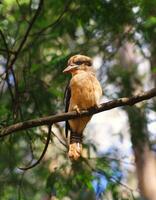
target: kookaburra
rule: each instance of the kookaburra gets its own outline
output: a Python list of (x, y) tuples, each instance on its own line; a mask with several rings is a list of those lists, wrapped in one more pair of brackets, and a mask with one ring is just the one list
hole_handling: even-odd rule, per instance
[[(63, 73), (69, 73), (73, 76), (72, 77), (66, 89), (65, 94), (65, 100), (66, 104), (65, 108), (65, 112), (75, 111), (79, 113), (80, 113), (81, 110), (85, 110), (93, 107), (97, 107), (99, 105), (99, 101), (102, 94), (102, 90), (100, 84), (95, 75), (94, 71), (92, 67), (92, 59), (89, 57), (82, 55), (76, 55), (71, 57), (68, 61), (68, 66), (64, 69)], [(82, 150), (82, 145), (83, 131), (92, 116), (88, 116), (90, 117), (84, 117), (76, 119), (72, 119), (66, 122), (66, 129), (65, 127), (66, 136), (67, 138), (68, 132), (70, 129), (70, 141), (69, 150), (68, 154), (71, 159), (76, 160), (80, 157)]]

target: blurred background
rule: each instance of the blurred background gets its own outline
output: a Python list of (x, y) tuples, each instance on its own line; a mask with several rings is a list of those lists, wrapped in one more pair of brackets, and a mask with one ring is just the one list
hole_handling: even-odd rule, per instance
[[(156, 81), (156, 0), (138, 0), (63, 0), (0, 0), (0, 130), (14, 123), (64, 112), (64, 91), (70, 76), (62, 73), (70, 56), (77, 54), (83, 54), (93, 58), (93, 66), (103, 89), (103, 96), (100, 102), (106, 102), (113, 99), (132, 96), (155, 87)], [(28, 166), (38, 160), (44, 148), (48, 129), (44, 126), (21, 131), (5, 137), (0, 137), (0, 199), (5, 200), (57, 200), (139, 200), (145, 198), (151, 200), (156, 200), (156, 191), (152, 190), (152, 194), (147, 192), (147, 185), (151, 188), (156, 188), (156, 168), (155, 160), (156, 142), (155, 138), (156, 132), (156, 102), (154, 98), (132, 106), (117, 108), (94, 115), (85, 130), (83, 156), (79, 162), (71, 162), (67, 156), (68, 142), (64, 134), (64, 122), (53, 125), (50, 143), (47, 151), (41, 163), (26, 172), (18, 168)], [(147, 163), (152, 166), (149, 170)]]

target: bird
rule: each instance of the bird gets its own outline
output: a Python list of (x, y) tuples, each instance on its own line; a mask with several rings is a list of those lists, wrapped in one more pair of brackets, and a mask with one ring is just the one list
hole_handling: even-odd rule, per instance
[[(95, 75), (95, 73), (92, 64), (92, 60), (90, 57), (83, 55), (79, 55), (79, 54), (71, 57), (68, 61), (67, 67), (63, 70), (63, 73), (68, 73), (72, 75), (72, 76), (65, 90), (65, 112), (75, 111), (80, 114), (82, 110), (84, 110), (95, 107), (99, 107), (100, 99), (102, 95), (102, 89), (100, 84)], [(68, 133), (70, 130), (70, 141), (68, 155), (71, 160), (78, 160), (82, 153), (82, 148), (83, 132), (87, 124), (90, 120), (92, 116), (86, 116), (88, 117), (83, 117), (66, 121), (65, 129), (66, 137), (68, 137)]]

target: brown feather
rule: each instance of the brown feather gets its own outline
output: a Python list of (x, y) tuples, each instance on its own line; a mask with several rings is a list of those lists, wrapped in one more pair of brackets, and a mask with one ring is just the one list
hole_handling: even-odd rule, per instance
[[(92, 61), (89, 57), (81, 55), (78, 55), (71, 57), (68, 62), (68, 66), (72, 66), (63, 71), (73, 74), (71, 79), (67, 90), (66, 101), (66, 106), (65, 111), (78, 111), (85, 110), (92, 107), (97, 106), (98, 106), (100, 98), (102, 94), (102, 90), (99, 82), (96, 78), (93, 68), (91, 67), (92, 63)], [(73, 159), (77, 160), (80, 157), (82, 149), (82, 145), (81, 144), (83, 131), (92, 116), (88, 116), (90, 117), (84, 117), (82, 118), (69, 120), (66, 124), (66, 135), (69, 129), (71, 132), (71, 143), (69, 147), (69, 151), (68, 155)]]

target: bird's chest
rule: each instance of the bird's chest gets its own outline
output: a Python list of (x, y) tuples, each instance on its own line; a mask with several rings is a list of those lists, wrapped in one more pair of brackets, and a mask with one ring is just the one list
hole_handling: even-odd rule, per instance
[(70, 106), (75, 106), (76, 104), (79, 108), (84, 109), (91, 107), (95, 105), (95, 94), (94, 96), (95, 90), (93, 82), (93, 78), (92, 75), (87, 75), (87, 72), (86, 74), (82, 74), (74, 76), (71, 81), (70, 83), (71, 91), (71, 95)]

